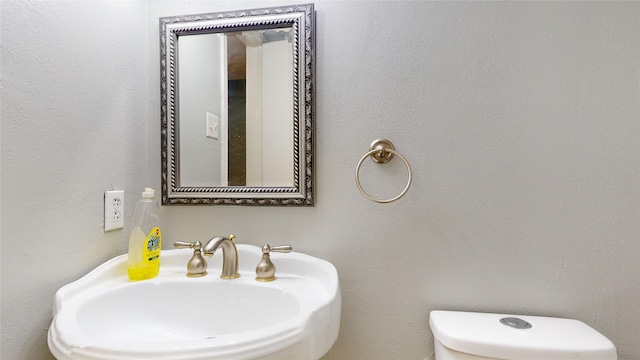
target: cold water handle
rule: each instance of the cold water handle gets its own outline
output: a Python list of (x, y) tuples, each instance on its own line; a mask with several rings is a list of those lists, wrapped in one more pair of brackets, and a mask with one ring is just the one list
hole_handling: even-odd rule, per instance
[(262, 247), (262, 257), (259, 263), (256, 268), (256, 281), (267, 282), (275, 280), (275, 272), (276, 268), (270, 258), (270, 252), (277, 252), (288, 253), (292, 251), (292, 247), (289, 245), (284, 245), (271, 247), (269, 244), (264, 244)]

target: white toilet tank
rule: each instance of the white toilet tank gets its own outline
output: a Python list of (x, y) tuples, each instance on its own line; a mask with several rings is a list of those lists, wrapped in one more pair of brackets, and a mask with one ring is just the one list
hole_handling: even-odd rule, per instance
[(589, 326), (577, 320), (534, 316), (448, 311), (435, 310), (431, 312), (429, 322), (434, 336), (435, 360), (479, 360), (483, 359), (500, 360), (567, 360), (571, 359), (590, 360), (617, 360), (616, 347), (610, 340)]

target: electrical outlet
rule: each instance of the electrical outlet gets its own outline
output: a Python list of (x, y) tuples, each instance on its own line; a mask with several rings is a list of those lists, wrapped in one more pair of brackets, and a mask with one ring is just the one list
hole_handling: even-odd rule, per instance
[(113, 190), (111, 191), (106, 191), (104, 198), (104, 231), (108, 231), (118, 229), (122, 229), (124, 226), (124, 190)]

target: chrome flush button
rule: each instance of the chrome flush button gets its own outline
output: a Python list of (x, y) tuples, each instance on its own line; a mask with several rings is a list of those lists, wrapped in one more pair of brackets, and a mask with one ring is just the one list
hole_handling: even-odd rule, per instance
[(500, 318), (500, 322), (505, 325), (518, 329), (528, 329), (532, 327), (532, 325), (528, 322), (522, 319), (514, 317), (506, 317), (501, 319)]

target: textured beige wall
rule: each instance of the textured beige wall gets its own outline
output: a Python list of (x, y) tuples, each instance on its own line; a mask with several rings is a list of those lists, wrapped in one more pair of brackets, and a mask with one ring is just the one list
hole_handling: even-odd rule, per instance
[(0, 348), (2, 360), (51, 360), (46, 343), (46, 332), (51, 321), (51, 312), (54, 293), (61, 286), (78, 278), (105, 260), (127, 251), (128, 236), (122, 231), (103, 232), (103, 193), (111, 188), (124, 189), (128, 228), (135, 204), (149, 177), (148, 154), (148, 72), (145, 4), (137, 2), (45, 2), (4, 1), (0, 4), (1, 18), (1, 165), (1, 257), (1, 314), (2, 334)]
[[(316, 1), (316, 206), (312, 208), (165, 207), (165, 242), (202, 240), (215, 234), (236, 233), (238, 243), (290, 243), (294, 249), (330, 260), (340, 271), (343, 300), (342, 334), (327, 359), (428, 359), (434, 350), (427, 315), (432, 308), (519, 313), (579, 318), (615, 342), (621, 359), (640, 359), (640, 221), (640, 42), (640, 2), (334, 2)], [(93, 11), (78, 3), (2, 4), (2, 359), (47, 359), (45, 336), (54, 291), (116, 253), (125, 251), (125, 234), (101, 234), (102, 192), (112, 186), (124, 187), (131, 207), (142, 185), (160, 186), (158, 16), (269, 6), (287, 2), (197, 2), (99, 3)], [(414, 183), (405, 198), (388, 205), (373, 204), (362, 197), (353, 182), (354, 167), (373, 139), (389, 137), (413, 165)], [(402, 165), (395, 161), (385, 166), (363, 165), (363, 185), (374, 194), (386, 198), (401, 190), (406, 180)], [(119, 169), (113, 173), (98, 166), (108, 158)]]

